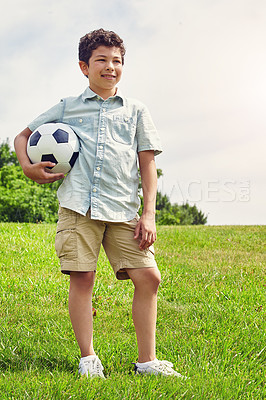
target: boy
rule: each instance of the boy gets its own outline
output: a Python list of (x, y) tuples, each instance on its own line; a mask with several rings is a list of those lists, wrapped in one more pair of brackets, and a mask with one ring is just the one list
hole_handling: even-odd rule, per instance
[[(138, 346), (138, 361), (135, 365), (135, 373), (171, 375), (180, 376), (172, 367), (171, 363), (157, 360), (155, 353), (155, 335), (157, 308), (157, 292), (160, 281), (160, 274), (154, 258), (152, 245), (156, 239), (155, 214), (155, 205), (157, 185), (157, 172), (153, 156), (161, 152), (159, 139), (151, 118), (145, 106), (136, 100), (125, 98), (116, 86), (121, 79), (125, 50), (122, 39), (113, 32), (101, 29), (90, 32), (80, 39), (79, 48), (79, 65), (82, 72), (89, 80), (89, 86), (81, 96), (66, 98), (30, 123), (15, 139), (15, 148), (19, 161), (26, 176), (41, 184), (52, 182), (64, 178), (60, 173), (50, 174), (45, 169), (54, 165), (50, 162), (31, 164), (26, 154), (26, 145), (31, 132), (43, 123), (54, 122), (62, 122), (71, 126), (79, 137), (80, 143), (80, 154), (73, 168), (64, 180), (58, 191), (59, 207), (59, 217), (55, 242), (57, 255), (60, 259), (62, 273), (70, 274), (69, 305), (69, 312), (72, 325), (81, 353), (79, 373), (90, 377), (98, 376), (104, 378), (102, 365), (93, 348), (92, 295), (98, 255), (102, 244), (118, 279), (131, 279), (135, 287), (132, 311)], [(138, 159), (142, 182), (144, 205), (142, 216), (137, 215), (139, 206), (137, 161)]]

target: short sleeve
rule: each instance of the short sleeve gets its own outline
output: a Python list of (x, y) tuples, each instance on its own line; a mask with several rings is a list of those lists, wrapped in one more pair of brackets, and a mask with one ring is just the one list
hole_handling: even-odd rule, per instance
[(47, 123), (55, 122), (53, 123), (61, 122), (62, 120), (64, 108), (64, 102), (62, 99), (60, 102), (45, 112), (40, 115), (31, 122), (28, 124), (28, 128), (32, 131), (33, 131), (41, 125)]
[(154, 154), (157, 155), (161, 153), (162, 151), (160, 138), (157, 131), (147, 107), (143, 105), (138, 111), (137, 126), (137, 152), (148, 150), (154, 150)]

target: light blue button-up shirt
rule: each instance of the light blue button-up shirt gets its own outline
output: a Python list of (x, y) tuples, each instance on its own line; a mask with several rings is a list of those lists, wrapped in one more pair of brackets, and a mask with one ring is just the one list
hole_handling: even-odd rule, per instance
[(115, 96), (104, 100), (96, 94), (89, 87), (79, 96), (62, 99), (59, 103), (38, 117), (28, 125), (31, 132), (44, 123), (55, 122), (60, 122), (70, 125), (79, 138), (80, 144), (79, 156), (74, 166), (59, 188), (57, 193), (60, 205), (84, 215), (91, 209), (91, 218), (106, 221), (114, 221), (119, 222), (128, 221), (134, 218), (139, 208), (140, 203), (138, 193), (138, 152), (148, 150), (154, 150), (156, 156), (162, 151), (159, 137), (146, 106), (136, 100), (123, 97), (119, 90)]

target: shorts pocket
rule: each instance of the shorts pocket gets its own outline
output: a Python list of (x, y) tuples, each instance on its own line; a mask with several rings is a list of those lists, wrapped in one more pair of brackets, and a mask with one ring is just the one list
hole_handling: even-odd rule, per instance
[(55, 247), (56, 253), (59, 258), (66, 257), (70, 260), (72, 260), (76, 257), (75, 252), (76, 247), (75, 245), (76, 235), (76, 231), (74, 230), (63, 230), (57, 233), (56, 232), (55, 241)]
[(60, 206), (59, 205), (58, 218), (56, 233), (58, 233), (64, 230), (68, 230), (68, 229), (72, 230), (76, 228), (78, 214), (74, 211)]
[(59, 219), (57, 225), (55, 240), (55, 247), (56, 253), (59, 258), (66, 257), (72, 259), (75, 257), (76, 241), (77, 213), (73, 211), (63, 207), (59, 207), (59, 213), (58, 211)]

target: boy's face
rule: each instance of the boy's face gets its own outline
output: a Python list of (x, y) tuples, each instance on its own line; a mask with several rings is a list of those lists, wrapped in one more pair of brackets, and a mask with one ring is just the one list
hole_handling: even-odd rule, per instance
[(89, 81), (91, 90), (98, 94), (105, 99), (109, 97), (114, 95), (116, 91), (116, 84), (120, 81), (122, 73), (122, 58), (121, 53), (119, 48), (113, 47), (100, 46), (93, 51), (88, 64), (82, 61), (79, 62), (80, 67), (84, 75), (88, 76)]

